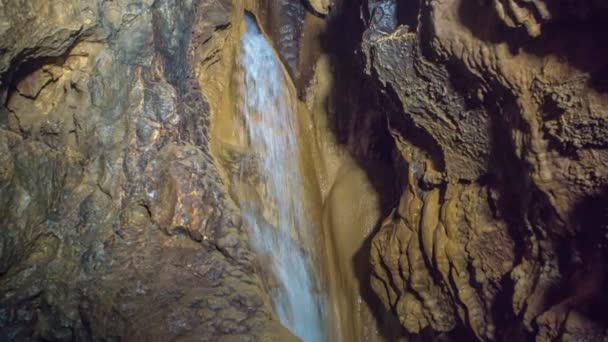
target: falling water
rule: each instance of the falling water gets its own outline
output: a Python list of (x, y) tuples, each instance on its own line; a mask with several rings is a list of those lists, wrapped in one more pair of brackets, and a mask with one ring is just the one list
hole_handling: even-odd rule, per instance
[[(286, 84), (285, 74), (275, 53), (251, 15), (246, 14), (246, 31), (242, 38), (242, 52), (238, 61), (244, 75), (241, 91), (243, 100), (240, 108), (246, 121), (251, 148), (257, 155), (259, 176), (263, 185), (263, 210), (256, 209), (254, 204), (241, 204), (244, 219), (249, 228), (254, 247), (259, 255), (268, 256), (267, 266), (277, 282), (271, 291), (272, 302), (281, 322), (294, 334), (306, 342), (327, 341), (325, 300), (314, 275), (310, 254), (313, 249), (311, 223), (307, 221), (302, 206), (303, 192), (299, 156), (296, 112)], [(271, 212), (273, 225), (267, 223), (268, 219), (261, 212)]]

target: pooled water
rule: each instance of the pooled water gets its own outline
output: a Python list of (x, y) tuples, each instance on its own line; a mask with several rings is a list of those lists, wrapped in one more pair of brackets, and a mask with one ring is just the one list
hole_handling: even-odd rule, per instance
[(241, 204), (243, 216), (248, 227), (254, 248), (259, 255), (267, 256), (269, 265), (265, 265), (274, 276), (276, 284), (270, 292), (274, 307), (281, 322), (295, 335), (306, 342), (326, 341), (326, 301), (317, 283), (310, 255), (312, 248), (312, 225), (307, 221), (302, 208), (303, 194), (300, 168), (296, 112), (287, 87), (284, 73), (276, 54), (251, 15), (246, 14), (246, 31), (242, 38), (242, 50), (239, 63), (244, 75), (241, 92), (242, 98), (241, 110), (246, 122), (251, 147), (258, 157), (258, 172), (262, 180), (265, 212), (272, 212), (277, 228), (269, 225), (255, 204)]

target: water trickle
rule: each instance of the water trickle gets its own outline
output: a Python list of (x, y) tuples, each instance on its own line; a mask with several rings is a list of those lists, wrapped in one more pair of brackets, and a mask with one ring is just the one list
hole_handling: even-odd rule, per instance
[(248, 131), (250, 145), (256, 156), (256, 168), (262, 189), (263, 203), (241, 203), (242, 214), (248, 227), (253, 245), (258, 255), (265, 256), (265, 266), (275, 279), (270, 292), (274, 307), (282, 323), (295, 335), (306, 342), (328, 341), (326, 325), (326, 301), (314, 272), (310, 255), (314, 249), (312, 223), (308, 222), (302, 205), (303, 194), (298, 145), (297, 120), (294, 101), (291, 101), (283, 69), (273, 49), (258, 27), (254, 17), (246, 14), (246, 31), (242, 38), (242, 51), (238, 61), (244, 77), (241, 83), (242, 102), (240, 106)]

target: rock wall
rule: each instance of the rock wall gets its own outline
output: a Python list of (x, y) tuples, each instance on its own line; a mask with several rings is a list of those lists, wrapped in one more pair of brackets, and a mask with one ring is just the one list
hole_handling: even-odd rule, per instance
[(385, 220), (371, 245), (372, 286), (386, 308), (392, 311), (408, 333), (451, 332), (451, 336), (471, 335), (480, 340), (601, 340), (606, 338), (606, 322), (601, 312), (606, 299), (606, 269), (608, 233), (605, 200), (607, 152), (604, 140), (608, 100), (605, 86), (607, 49), (600, 43), (605, 30), (600, 23), (606, 18), (606, 6), (597, 2), (539, 1), (368, 1), (364, 19), (368, 26), (363, 36), (362, 49), (366, 55), (366, 70), (386, 94), (388, 125), (407, 167), (406, 185), (398, 205)]
[(227, 194), (209, 150), (209, 107), (196, 73), (208, 57), (200, 47), (221, 46), (221, 31), (229, 28), (240, 2), (222, 1), (3, 1), (0, 5), (0, 166), (0, 242), (0, 339), (5, 340), (238, 340), (280, 340), (292, 338), (277, 322), (253, 266), (253, 257), (237, 211)]

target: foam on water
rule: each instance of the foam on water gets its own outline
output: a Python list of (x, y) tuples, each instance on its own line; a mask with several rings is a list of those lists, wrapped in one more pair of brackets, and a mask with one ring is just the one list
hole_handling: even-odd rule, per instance
[(241, 204), (242, 210), (256, 253), (270, 257), (267, 266), (276, 279), (276, 287), (270, 291), (274, 307), (282, 323), (295, 335), (306, 342), (327, 341), (326, 326), (326, 301), (318, 286), (309, 254), (312, 249), (312, 225), (307, 221), (302, 208), (303, 197), (298, 146), (297, 117), (287, 87), (284, 73), (276, 54), (250, 14), (245, 17), (247, 29), (242, 38), (242, 51), (238, 60), (244, 74), (241, 92), (243, 98), (240, 108), (246, 120), (251, 147), (259, 157), (258, 171), (264, 185), (264, 206), (275, 215), (277, 227), (271, 227), (261, 215), (255, 204)]

